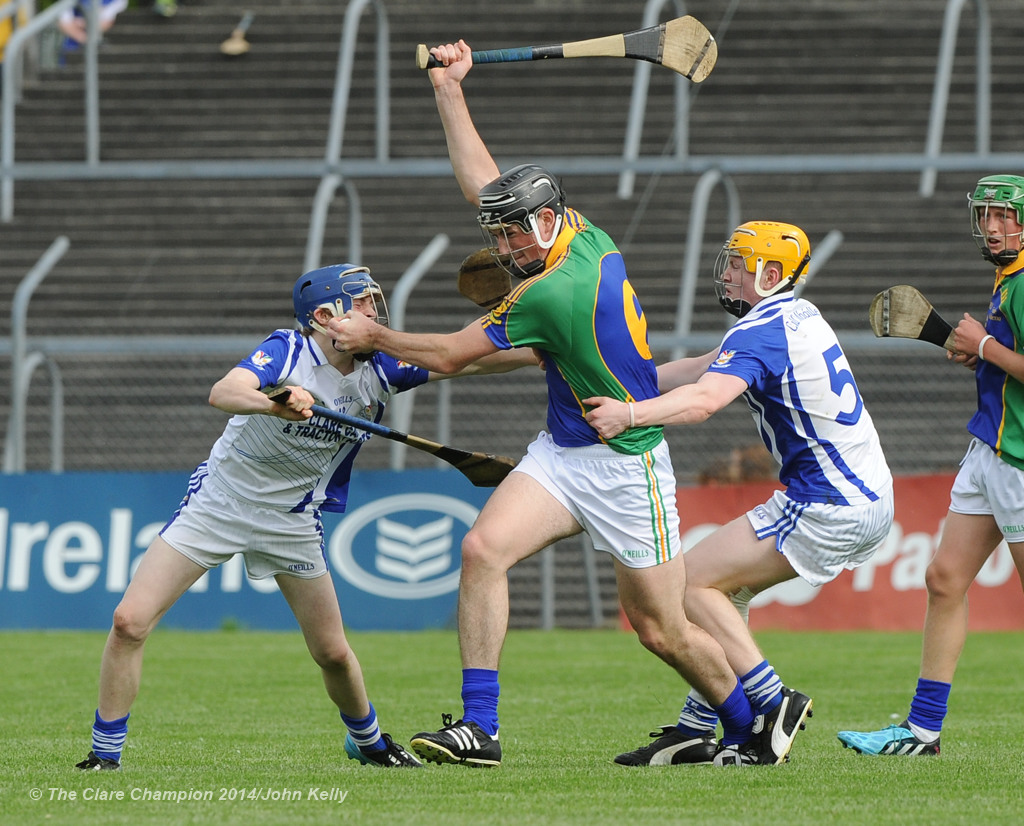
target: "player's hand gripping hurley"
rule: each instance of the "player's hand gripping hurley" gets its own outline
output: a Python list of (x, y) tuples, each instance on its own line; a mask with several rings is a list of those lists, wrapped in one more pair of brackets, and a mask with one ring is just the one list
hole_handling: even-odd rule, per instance
[[(710, 74), (717, 60), (717, 43), (704, 24), (690, 16), (684, 16), (644, 29), (587, 40), (551, 45), (472, 51), (473, 64), (517, 62), (559, 58), (604, 57), (639, 59), (664, 66), (686, 77), (694, 83), (700, 83)], [(417, 47), (416, 62), (418, 68), (427, 70), (441, 65), (430, 53), (426, 45), (421, 44)]]
[[(516, 465), (516, 461), (508, 457), (462, 450), (398, 431), (381, 424), (343, 413), (315, 404), (310, 407), (313, 414), (389, 439), (432, 454), (452, 465), (477, 487), (496, 487)], [(270, 397), (273, 402), (284, 403), (291, 391), (286, 390)]]
[(872, 301), (869, 312), (870, 324), (875, 335), (879, 337), (896, 337), (923, 340), (955, 353), (953, 327), (938, 314), (920, 291), (910, 285), (898, 285), (886, 289), (876, 295)]

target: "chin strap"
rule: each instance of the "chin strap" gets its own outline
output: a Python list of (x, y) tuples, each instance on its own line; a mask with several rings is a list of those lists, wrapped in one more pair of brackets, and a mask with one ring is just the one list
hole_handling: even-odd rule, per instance
[[(330, 339), (332, 348), (336, 353), (349, 353), (347, 349), (338, 347), (337, 341), (332, 338), (328, 330), (311, 316), (307, 321), (311, 328), (325, 335)], [(321, 306), (330, 311), (333, 318), (340, 318), (336, 305), (332, 304), (325, 304)], [(368, 354), (352, 354), (354, 358), (358, 359), (360, 355), (365, 356), (364, 360), (372, 356), (372, 352)]]
[(981, 251), (982, 257), (989, 262), (1001, 267), (1007, 266), (1015, 262), (1019, 256), (1019, 251), (1009, 250), (1004, 250), (997, 254), (993, 255), (989, 249), (983, 248)]

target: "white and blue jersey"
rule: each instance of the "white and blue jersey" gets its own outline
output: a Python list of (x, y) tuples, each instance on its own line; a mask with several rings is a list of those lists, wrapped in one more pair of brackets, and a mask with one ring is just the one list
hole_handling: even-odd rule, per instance
[[(358, 451), (371, 434), (315, 415), (300, 423), (266, 415), (234, 415), (206, 460), (205, 471), (216, 484), (239, 499), (272, 509), (295, 512), (320, 511), (344, 512), (353, 462)], [(429, 372), (378, 352), (365, 362), (356, 361), (352, 373), (343, 376), (330, 362), (315, 341), (295, 330), (277, 330), (237, 366), (251, 370), (259, 379), (261, 391), (291, 385), (303, 387), (313, 395), (318, 405), (379, 423), (391, 394), (424, 384)], [(200, 465), (192, 485), (201, 484), (204, 467)]]
[(749, 385), (744, 395), (764, 443), (782, 467), (779, 477), (792, 501), (850, 505), (876, 501), (892, 487), (892, 478), (875, 429), (835, 333), (814, 305), (787, 292), (763, 299), (725, 335), (718, 356), (707, 372), (738, 376)]

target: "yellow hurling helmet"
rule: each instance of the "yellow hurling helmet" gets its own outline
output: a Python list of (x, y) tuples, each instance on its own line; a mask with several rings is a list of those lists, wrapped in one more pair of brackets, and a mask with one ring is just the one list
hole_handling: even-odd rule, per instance
[[(810, 245), (805, 232), (797, 226), (786, 223), (763, 221), (750, 221), (737, 227), (723, 247), (716, 262), (715, 273), (716, 292), (723, 307), (732, 314), (742, 318), (751, 308), (750, 302), (726, 298), (721, 278), (731, 256), (738, 256), (742, 258), (748, 271), (755, 273), (754, 287), (758, 295), (763, 298), (794, 287), (806, 273), (810, 258)], [(761, 284), (761, 275), (765, 264), (773, 261), (780, 262), (783, 279), (771, 289), (764, 289)]]

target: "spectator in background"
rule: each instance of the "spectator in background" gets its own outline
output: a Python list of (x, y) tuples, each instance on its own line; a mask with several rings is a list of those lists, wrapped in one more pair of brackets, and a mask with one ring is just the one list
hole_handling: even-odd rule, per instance
[[(62, 52), (71, 52), (76, 51), (88, 40), (88, 20), (89, 8), (94, 0), (80, 0), (73, 8), (62, 13), (58, 19), (58, 26), (65, 36), (65, 40), (62, 46)], [(99, 9), (99, 24), (102, 33), (106, 33), (113, 25), (118, 15), (128, 8), (128, 0), (100, 0), (101, 5)]]
[(176, 0), (154, 0), (153, 5), (153, 10), (156, 15), (167, 18), (173, 17), (177, 13), (178, 7)]
[(20, 8), (17, 13), (13, 13), (0, 19), (0, 96), (2, 96), (2, 89), (3, 71), (6, 48), (7, 44), (17, 27), (23, 26), (27, 21), (27, 10), (24, 8)]

